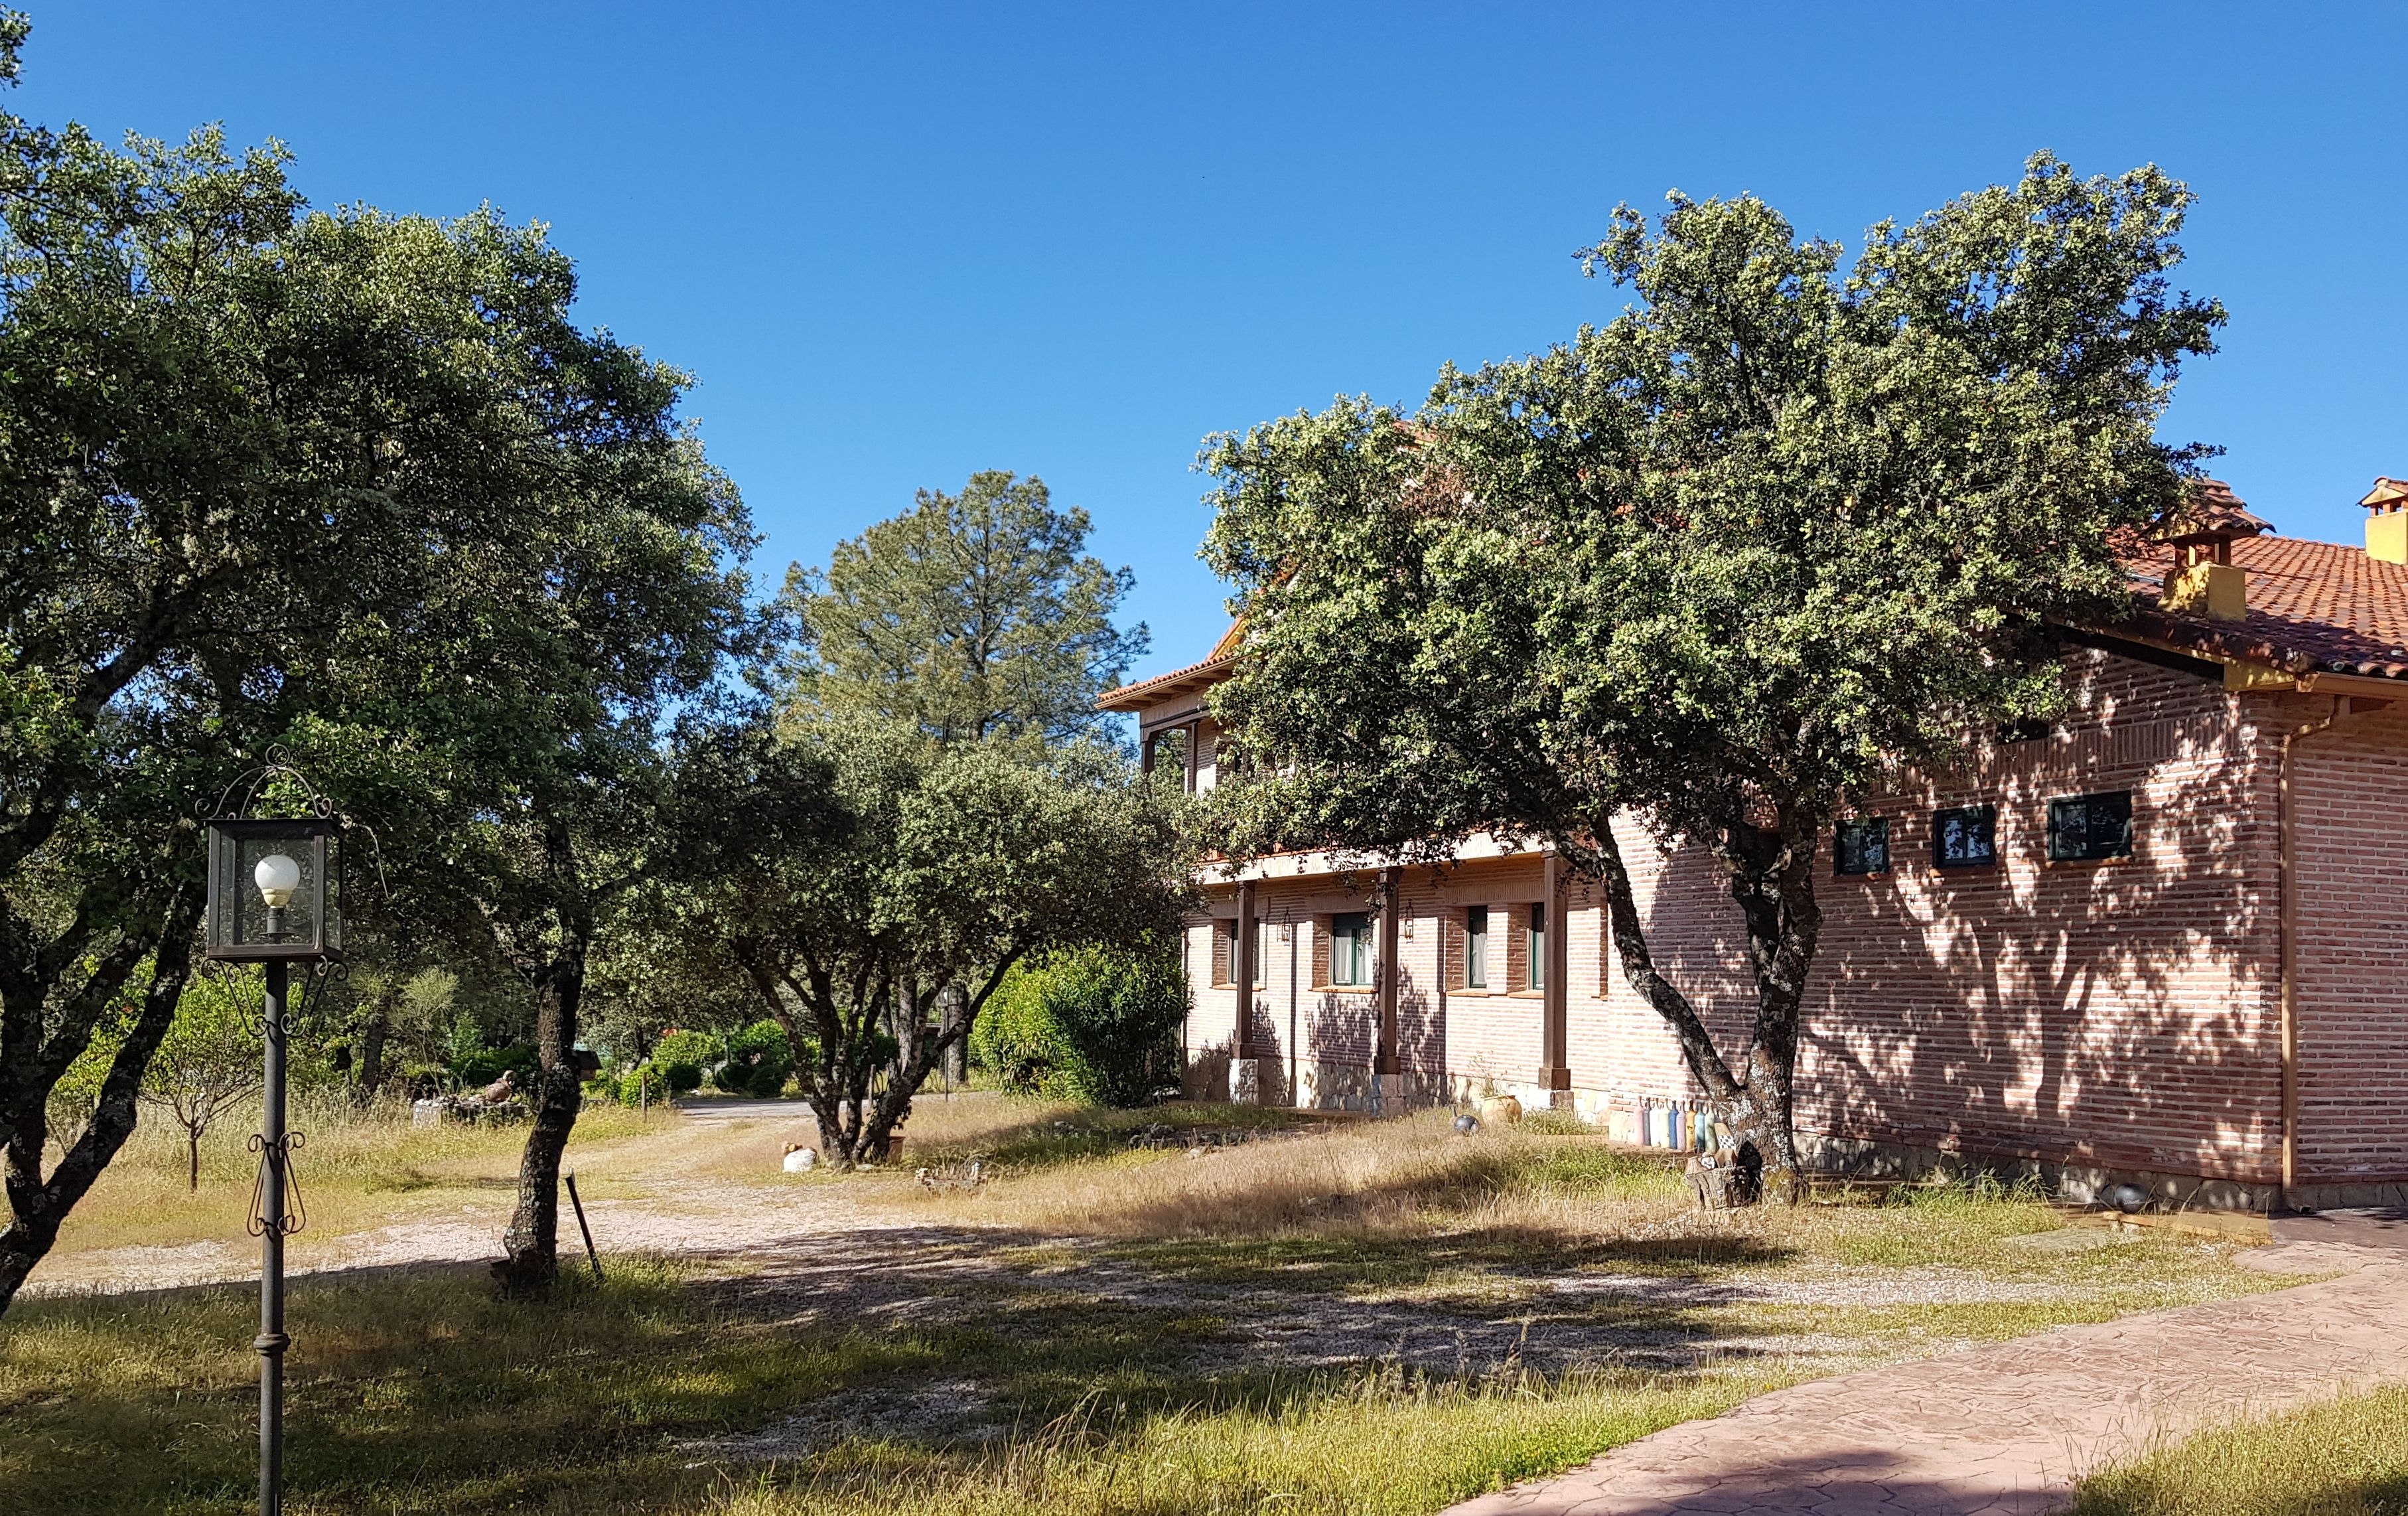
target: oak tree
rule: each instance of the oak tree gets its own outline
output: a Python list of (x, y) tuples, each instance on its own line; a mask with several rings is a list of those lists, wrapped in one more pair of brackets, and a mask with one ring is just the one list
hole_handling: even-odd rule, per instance
[[(2042, 153), (2016, 183), (1971, 194), (1909, 224), (1874, 226), (1851, 267), (1756, 199), (1672, 201), (1658, 222), (1624, 208), (1584, 261), (1640, 297), (1618, 318), (1533, 356), (1441, 375), (1426, 403), (1412, 412), (1355, 400), (1211, 440), (1202, 462), (1219, 479), (1208, 557), (1233, 585), (1246, 636), (1235, 675), (1212, 698), (1246, 772), (1220, 792), (1229, 847), (1335, 846), (1393, 858), (1440, 859), (1481, 830), (1545, 845), (1600, 884), (1619, 970), (1675, 1032), (1689, 1072), (1779, 1197), (1797, 1193), (1791, 1086), (1819, 929), (1815, 863), (1829, 826), (1902, 765), (1944, 766), (1994, 722), (2049, 713), (2062, 695), (2052, 628), (2115, 618), (2128, 599), (2118, 544), (2176, 508), (2198, 455), (2156, 439), (2182, 358), (2210, 352), (2221, 308), (2170, 287), (2189, 191), (2155, 168), (2086, 180)], [(1755, 1011), (1737, 1047), (1717, 1043), (1691, 991), (1656, 964), (1624, 850), (1653, 843), (1702, 848), (1719, 868), (1743, 934)]]

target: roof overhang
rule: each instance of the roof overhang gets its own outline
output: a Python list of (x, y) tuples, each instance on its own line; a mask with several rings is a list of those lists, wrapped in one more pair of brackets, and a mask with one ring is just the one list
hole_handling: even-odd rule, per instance
[(1219, 657), (1108, 692), (1096, 701), (1100, 710), (1135, 714), (1173, 701), (1197, 697), (1226, 678), (1235, 660), (1233, 657)]

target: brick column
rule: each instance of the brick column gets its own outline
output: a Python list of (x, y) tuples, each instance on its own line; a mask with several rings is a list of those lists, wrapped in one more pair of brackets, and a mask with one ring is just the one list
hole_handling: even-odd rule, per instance
[(1560, 858), (1551, 851), (1544, 858), (1544, 898), (1546, 913), (1545, 954), (1540, 1082), (1556, 1106), (1570, 1105), (1571, 1076), (1568, 1064), (1568, 924), (1566, 920), (1564, 879)]
[(1264, 1093), (1254, 1032), (1257, 921), (1255, 904), (1255, 882), (1249, 880), (1239, 883), (1231, 974), (1236, 1007), (1231, 1047), (1229, 1097), (1235, 1104), (1261, 1105)]
[(1381, 872), (1382, 910), (1380, 919), (1377, 973), (1377, 1022), (1372, 1090), (1372, 1109), (1379, 1114), (1395, 1114), (1403, 1107), (1398, 1026), (1399, 916), (1401, 908), (1398, 888), (1398, 872), (1391, 867)]

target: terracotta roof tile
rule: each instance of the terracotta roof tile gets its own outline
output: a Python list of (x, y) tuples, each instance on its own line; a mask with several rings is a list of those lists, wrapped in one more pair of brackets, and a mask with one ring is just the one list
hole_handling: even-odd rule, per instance
[(2251, 513), (2225, 482), (2210, 478), (2194, 481), (2174, 515), (2157, 534), (2157, 540), (2169, 542), (2197, 542), (2239, 539), (2272, 531), (2272, 524)]
[(2357, 546), (2271, 536), (2240, 539), (2231, 543), (2231, 560), (2247, 573), (2246, 619), (2240, 623), (2217, 623), (2195, 616), (2169, 614), (2156, 609), (2173, 554), (2163, 548), (2133, 563), (2134, 585), (2144, 606), (2143, 617), (2170, 639), (2300, 673), (2318, 671), (2400, 678), (2408, 677), (2408, 566), (2378, 560)]

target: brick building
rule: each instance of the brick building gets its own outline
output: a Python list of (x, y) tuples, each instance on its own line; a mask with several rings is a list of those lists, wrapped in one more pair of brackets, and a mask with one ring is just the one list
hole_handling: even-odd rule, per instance
[[(2075, 1196), (2128, 1177), (2198, 1205), (2265, 1206), (2348, 1204), (2408, 1198), (2408, 484), (2383, 479), (2369, 497), (2366, 549), (2275, 536), (2218, 486), (2203, 528), (2135, 562), (2136, 612), (2114, 628), (2066, 631), (2071, 712), (2051, 730), (2000, 734), (1945, 775), (1904, 774), (1831, 839), (1798, 1081), (1799, 1138), (1814, 1162), (1870, 1172), (1916, 1172), (1941, 1162), (2036, 1173)], [(1289, 854), (1213, 870), (1185, 946), (1194, 1003), (1185, 1036), (1193, 1088), (1266, 1103), (1388, 1110), (1495, 1090), (1577, 1110), (1627, 1140), (1690, 1146), (1698, 1099), (1670, 1032), (1617, 972), (1596, 892), (1541, 856), (1475, 842), (1454, 866), (1389, 872), (1391, 909), (1372, 909), (1377, 860)], [(1753, 1018), (1739, 921), (1711, 861), (1693, 849), (1662, 854), (1631, 824), (1622, 839), (1658, 965), (1698, 1003), (1731, 1052)], [(1213, 783), (1214, 728), (1203, 698), (1236, 656), (1227, 637), (1203, 663), (1114, 691), (1104, 704), (1137, 715), (1149, 765), (1177, 765), (1197, 789)]]

